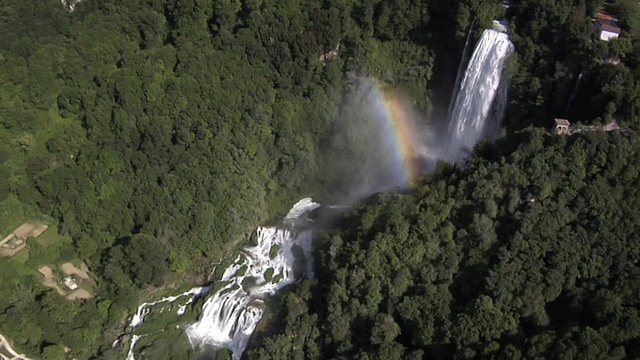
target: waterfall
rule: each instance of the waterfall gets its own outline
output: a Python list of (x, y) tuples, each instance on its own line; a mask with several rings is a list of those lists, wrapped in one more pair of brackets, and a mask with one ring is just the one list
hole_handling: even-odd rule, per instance
[[(313, 277), (312, 233), (304, 224), (305, 215), (320, 206), (308, 198), (297, 202), (279, 226), (257, 228), (255, 235), (255, 245), (242, 250), (235, 260), (212, 286), (195, 288), (181, 294), (142, 304), (131, 320), (132, 336), (127, 356), (127, 360), (134, 360), (136, 347), (143, 349), (153, 336), (165, 331), (184, 331), (194, 349), (204, 351), (210, 348), (231, 350), (234, 359), (240, 359), (265, 309), (264, 300), (286, 285), (300, 281), (304, 277)], [(478, 140), (491, 134), (499, 125), (503, 115), (507, 97), (508, 77), (503, 75), (506, 61), (513, 51), (513, 47), (506, 34), (486, 29), (474, 50), (454, 100), (449, 125), (450, 143), (443, 158), (452, 162), (460, 159), (463, 149), (473, 147)], [(419, 141), (412, 141), (416, 132), (406, 124), (410, 119), (396, 98), (386, 98), (379, 88), (372, 86), (375, 91), (372, 101), (383, 116), (388, 129), (383, 135), (388, 136), (397, 153), (401, 169), (408, 177), (413, 169), (405, 160), (407, 150), (416, 151), (413, 145), (420, 145)], [(177, 317), (182, 316), (190, 305), (207, 293), (199, 319), (189, 324), (162, 328), (152, 327), (154, 334), (145, 333), (145, 322), (149, 322), (148, 318), (167, 309)], [(465, 48), (469, 45), (469, 36)]]
[(457, 95), (449, 123), (449, 132), (450, 142), (444, 158), (452, 162), (460, 160), (464, 155), (465, 148), (471, 150), (478, 141), (488, 136), (495, 135), (495, 129), (498, 129), (505, 111), (508, 85), (508, 79), (503, 77), (506, 61), (514, 51), (514, 47), (510, 41), (507, 34), (493, 30), (485, 30), (473, 53)]
[(472, 22), (469, 27), (466, 38), (461, 60), (457, 71), (455, 80), (454, 87), (447, 114), (447, 115), (450, 120), (453, 109), (453, 107), (456, 102), (459, 87), (462, 73), (467, 61), (468, 48), (469, 48), (471, 42), (472, 34), (477, 18), (474, 18)]
[(153, 306), (163, 303), (172, 303), (180, 299), (187, 300), (181, 304), (176, 312), (177, 316), (184, 314), (188, 305), (207, 293), (210, 289), (210, 287), (195, 287), (181, 294), (174, 296), (170, 296), (151, 302), (141, 304), (129, 322), (130, 327), (134, 328), (143, 323), (146, 316), (151, 310)]
[[(256, 245), (242, 250), (234, 262), (224, 272), (219, 280), (215, 282), (212, 288), (216, 290), (211, 293), (202, 308), (202, 313), (197, 321), (188, 325), (184, 329), (194, 349), (201, 350), (210, 347), (217, 349), (225, 348), (231, 350), (234, 359), (240, 359), (256, 326), (264, 313), (264, 300), (286, 285), (300, 281), (304, 277), (313, 277), (312, 237), (311, 231), (303, 227), (305, 215), (320, 206), (308, 197), (298, 202), (285, 217), (281, 226), (273, 227), (259, 227), (256, 231)], [(141, 326), (154, 305), (164, 302), (173, 302), (182, 297), (186, 297), (186, 303), (178, 308), (177, 316), (183, 315), (187, 304), (193, 303), (193, 298), (212, 289), (199, 287), (180, 295), (141, 305), (131, 322), (132, 327)], [(132, 338), (127, 360), (134, 360), (134, 346), (145, 334), (137, 335)]]
[[(311, 257), (311, 232), (307, 230), (296, 233), (283, 229), (262, 227), (257, 230), (258, 245), (247, 249), (223, 275), (221, 281), (228, 284), (211, 296), (204, 304), (201, 318), (195, 323), (186, 328), (186, 332), (194, 348), (201, 348), (205, 345), (210, 345), (216, 348), (226, 348), (232, 351), (234, 360), (240, 358), (254, 330), (264, 311), (264, 298), (271, 295), (284, 286), (298, 281), (303, 275), (310, 273)], [(304, 254), (305, 266), (297, 266), (296, 247)], [(273, 254), (275, 247), (279, 248), (278, 254)]]
[(574, 100), (580, 85), (581, 81), (582, 80), (584, 71), (581, 71), (578, 76), (576, 82), (568, 100), (563, 113), (566, 115), (570, 107)]

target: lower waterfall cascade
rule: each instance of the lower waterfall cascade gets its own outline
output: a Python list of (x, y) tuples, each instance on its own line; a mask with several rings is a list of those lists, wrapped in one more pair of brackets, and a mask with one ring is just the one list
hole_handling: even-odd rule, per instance
[[(295, 204), (283, 221), (282, 226), (268, 227), (259, 227), (256, 232), (257, 245), (243, 249), (236, 259), (213, 285), (218, 284), (222, 285), (214, 293), (210, 293), (202, 308), (202, 313), (199, 319), (184, 328), (193, 349), (201, 349), (208, 346), (218, 349), (230, 349), (234, 359), (240, 359), (256, 326), (264, 313), (264, 300), (283, 287), (299, 281), (304, 277), (313, 278), (312, 236), (311, 230), (297, 226), (304, 221), (305, 214), (321, 206), (306, 197)], [(142, 304), (130, 322), (130, 327), (135, 328), (141, 325), (153, 306), (157, 304), (187, 299), (178, 309), (175, 315), (179, 316), (184, 313), (188, 304), (209, 292), (214, 286), (194, 288), (180, 295), (164, 298), (154, 302)], [(144, 334), (132, 335), (127, 360), (135, 360), (134, 348), (136, 343)]]

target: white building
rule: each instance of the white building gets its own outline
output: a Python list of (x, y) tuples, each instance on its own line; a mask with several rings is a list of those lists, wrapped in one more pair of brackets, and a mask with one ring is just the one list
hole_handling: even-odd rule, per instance
[(597, 18), (596, 21), (597, 31), (597, 35), (600, 40), (607, 41), (618, 38), (621, 30), (618, 26), (616, 21), (611, 19), (607, 19)]
[(569, 121), (565, 119), (561, 119), (557, 118), (553, 120), (555, 120), (555, 129), (557, 134), (570, 134), (570, 131), (571, 125)]
[(70, 290), (74, 290), (78, 288), (78, 286), (75, 281), (71, 276), (68, 276), (64, 278), (64, 285), (70, 289)]

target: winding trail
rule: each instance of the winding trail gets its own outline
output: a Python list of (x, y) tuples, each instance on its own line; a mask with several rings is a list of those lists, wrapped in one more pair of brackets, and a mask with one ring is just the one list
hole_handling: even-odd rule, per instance
[[(13, 349), (7, 339), (0, 333), (0, 360), (34, 360), (24, 356), (26, 355), (19, 354)], [(6, 355), (7, 352), (10, 355)]]

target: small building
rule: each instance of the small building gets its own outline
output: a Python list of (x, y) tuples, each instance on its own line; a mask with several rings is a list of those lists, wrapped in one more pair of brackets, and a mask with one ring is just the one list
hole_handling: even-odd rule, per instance
[(78, 288), (78, 286), (72, 276), (66, 276), (63, 281), (65, 286), (71, 290), (74, 290)]
[(621, 30), (618, 24), (618, 19), (612, 15), (603, 10), (601, 10), (596, 13), (594, 20), (597, 28), (597, 35), (598, 39), (605, 41), (609, 41), (611, 39), (615, 39), (619, 37)]
[(596, 23), (598, 30), (597, 35), (599, 40), (607, 41), (618, 38), (621, 31), (616, 22), (612, 20), (604, 19), (596, 19)]
[(570, 132), (571, 125), (569, 121), (565, 119), (561, 119), (557, 118), (553, 120), (555, 120), (555, 129), (557, 134), (569, 134)]

